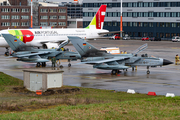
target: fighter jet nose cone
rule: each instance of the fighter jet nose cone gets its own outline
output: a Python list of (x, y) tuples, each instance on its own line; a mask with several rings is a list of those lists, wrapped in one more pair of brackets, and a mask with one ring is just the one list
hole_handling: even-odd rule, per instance
[(168, 60), (164, 59), (163, 60), (163, 65), (167, 65), (172, 64), (174, 63)]

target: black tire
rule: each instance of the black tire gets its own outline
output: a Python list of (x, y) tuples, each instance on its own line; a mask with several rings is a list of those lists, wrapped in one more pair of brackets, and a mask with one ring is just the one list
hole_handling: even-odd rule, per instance
[(8, 56), (9, 56), (9, 52), (5, 52), (5, 55)]
[(68, 67), (71, 67), (71, 64), (69, 62)]
[(37, 66), (38, 67), (42, 66), (41, 65), (38, 61)]
[(60, 68), (63, 68), (62, 64), (61, 66), (60, 64)]
[(150, 74), (150, 71), (148, 69), (147, 74)]
[(117, 74), (117, 70), (112, 70), (112, 73), (111, 71), (112, 75), (116, 75)]

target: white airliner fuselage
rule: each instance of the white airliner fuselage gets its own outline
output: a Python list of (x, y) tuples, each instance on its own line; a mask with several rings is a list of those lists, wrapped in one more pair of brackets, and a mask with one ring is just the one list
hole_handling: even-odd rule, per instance
[[(100, 29), (87, 29), (81, 28), (83, 29), (9, 29), (0, 31), (1, 35), (3, 33), (9, 34), (8, 30), (27, 30), (32, 32), (32, 34), (25, 34), (26, 38), (34, 36), (32, 37), (34, 38), (30, 41), (25, 43), (30, 46), (32, 46), (41, 47), (43, 43), (49, 43), (47, 42), (54, 43), (59, 43), (63, 41), (68, 40), (68, 37), (66, 36), (77, 36), (87, 40), (94, 39), (102, 38), (103, 35), (99, 35), (99, 33), (109, 32), (108, 30)], [(9, 47), (9, 46), (3, 37), (0, 37), (0, 47)], [(24, 35), (21, 35), (15, 34), (16, 37), (24, 37)]]

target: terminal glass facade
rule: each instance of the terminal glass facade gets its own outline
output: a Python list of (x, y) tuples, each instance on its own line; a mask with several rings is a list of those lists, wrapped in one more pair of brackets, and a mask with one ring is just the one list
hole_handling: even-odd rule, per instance
[[(170, 38), (176, 35), (180, 35), (180, 1), (178, 0), (173, 1), (169, 0), (167, 3), (167, 0), (161, 0), (161, 2), (152, 0), (146, 0), (146, 2), (134, 0), (128, 0), (124, 2), (123, 1), (122, 7), (123, 5), (123, 28), (124, 34), (128, 34), (132, 37), (142, 37), (146, 36), (153, 37)], [(95, 14), (97, 10), (102, 4), (106, 4), (107, 6), (106, 15), (104, 25), (104, 29), (107, 29), (111, 31), (119, 31), (120, 29), (120, 9), (121, 3), (120, 5), (120, 0), (112, 0), (112, 3), (107, 0), (98, 1), (92, 0), (93, 1), (84, 0), (83, 3), (83, 27), (86, 27), (90, 22), (92, 18)]]

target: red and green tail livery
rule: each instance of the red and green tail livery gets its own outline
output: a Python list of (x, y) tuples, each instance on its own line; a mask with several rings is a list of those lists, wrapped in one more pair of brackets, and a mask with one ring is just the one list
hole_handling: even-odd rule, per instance
[(101, 5), (101, 6), (94, 17), (90, 24), (85, 28), (87, 29), (102, 29), (103, 27), (105, 17), (106, 9), (106, 5)]
[(8, 30), (8, 32), (14, 36), (16, 36), (16, 38), (17, 38), (25, 43), (27, 42), (31, 42), (34, 38), (34, 34), (29, 30)]

